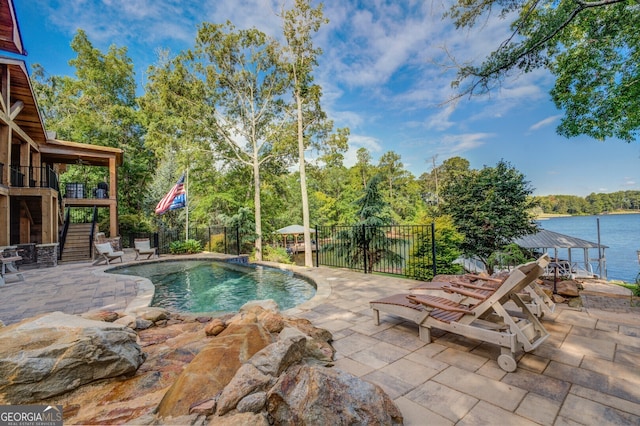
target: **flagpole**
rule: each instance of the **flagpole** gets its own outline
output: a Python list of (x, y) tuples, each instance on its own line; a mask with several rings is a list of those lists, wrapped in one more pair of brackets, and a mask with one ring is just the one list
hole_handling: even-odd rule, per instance
[(189, 168), (188, 166), (186, 171), (185, 192), (185, 198), (186, 220), (185, 226), (186, 232), (186, 237), (185, 241), (189, 240), (189, 207), (188, 209), (189, 198), (188, 192), (189, 186)]

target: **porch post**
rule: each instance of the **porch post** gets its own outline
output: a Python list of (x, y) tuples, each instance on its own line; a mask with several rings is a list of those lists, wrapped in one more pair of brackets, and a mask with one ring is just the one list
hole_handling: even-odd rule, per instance
[(117, 180), (116, 159), (116, 157), (109, 158), (109, 196), (110, 202), (109, 206), (110, 228), (110, 236), (114, 237), (118, 235), (118, 228), (117, 205), (117, 194), (118, 190), (117, 185)]

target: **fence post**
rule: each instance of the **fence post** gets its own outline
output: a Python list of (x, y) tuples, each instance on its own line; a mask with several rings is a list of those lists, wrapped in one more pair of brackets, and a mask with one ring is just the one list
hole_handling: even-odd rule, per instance
[(159, 233), (158, 232), (154, 232), (153, 235), (154, 247), (156, 247), (158, 252), (158, 256), (160, 253), (159, 237)]
[(315, 232), (316, 256), (316, 267), (319, 267), (319, 249), (320, 251), (319, 240), (318, 227), (316, 224), (315, 228)]
[(436, 255), (436, 251), (435, 230), (435, 222), (432, 222), (431, 227), (432, 250), (432, 266), (433, 274), (434, 278), (437, 274)]
[(240, 232), (239, 225), (237, 225), (236, 228), (236, 234), (237, 252), (238, 257), (240, 254)]
[(362, 241), (363, 247), (362, 245), (363, 255), (364, 273), (366, 274), (368, 270), (367, 265), (367, 248), (366, 229), (366, 225), (362, 224), (362, 235), (363, 239)]

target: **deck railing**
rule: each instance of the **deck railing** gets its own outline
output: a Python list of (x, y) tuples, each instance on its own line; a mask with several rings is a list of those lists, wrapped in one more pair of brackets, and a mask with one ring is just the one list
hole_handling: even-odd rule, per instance
[(47, 166), (36, 167), (30, 166), (10, 166), (10, 182), (12, 187), (39, 188), (49, 188), (57, 190), (59, 186), (58, 181), (58, 176), (51, 167)]

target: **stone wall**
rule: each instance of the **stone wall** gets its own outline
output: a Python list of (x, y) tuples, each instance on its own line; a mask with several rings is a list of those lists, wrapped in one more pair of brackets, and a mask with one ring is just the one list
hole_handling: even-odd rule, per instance
[(58, 243), (52, 243), (48, 244), (42, 244), (36, 245), (36, 251), (37, 261), (38, 267), (52, 267), (57, 266), (58, 262)]

